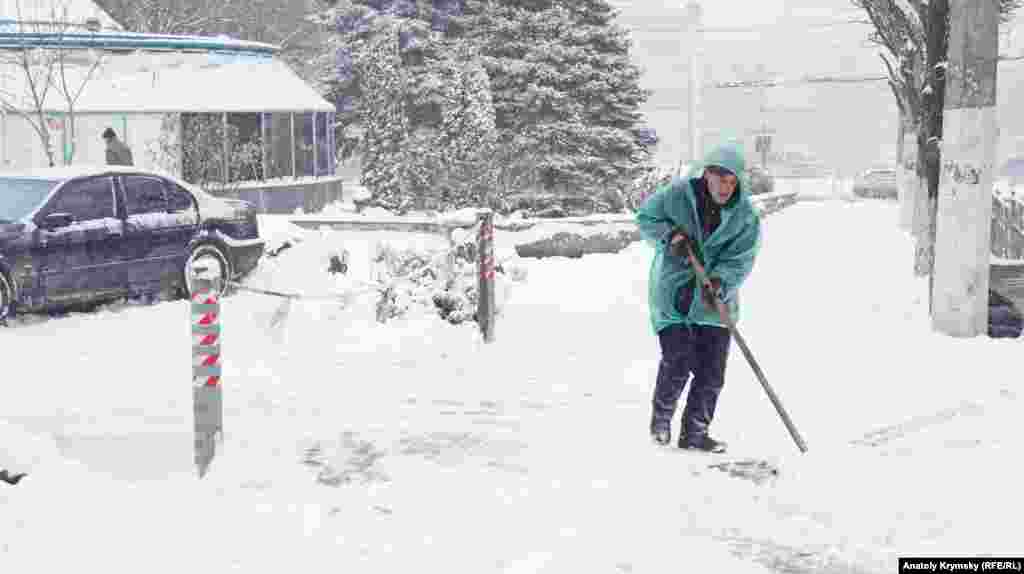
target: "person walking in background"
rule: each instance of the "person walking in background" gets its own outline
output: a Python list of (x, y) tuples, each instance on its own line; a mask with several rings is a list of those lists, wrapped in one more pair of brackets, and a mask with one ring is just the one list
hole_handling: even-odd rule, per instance
[[(714, 304), (713, 294), (724, 302), (733, 320), (739, 320), (739, 289), (749, 275), (760, 247), (760, 217), (750, 201), (751, 188), (746, 174), (742, 144), (731, 142), (715, 147), (686, 178), (678, 178), (660, 187), (641, 206), (636, 215), (641, 237), (656, 247), (648, 279), (650, 321), (660, 343), (661, 355), (652, 402), (650, 433), (656, 444), (665, 445), (671, 443), (671, 423), (680, 397), (692, 372), (693, 377), (682, 416), (682, 426), (678, 447), (713, 452), (725, 452), (726, 444), (709, 436), (709, 430), (724, 382), (731, 337)], [(700, 286), (688, 255), (688, 246), (707, 271), (708, 281)]]
[(113, 129), (108, 127), (104, 131), (102, 136), (106, 143), (106, 163), (110, 165), (120, 165), (130, 166), (134, 165), (131, 149), (119, 139)]

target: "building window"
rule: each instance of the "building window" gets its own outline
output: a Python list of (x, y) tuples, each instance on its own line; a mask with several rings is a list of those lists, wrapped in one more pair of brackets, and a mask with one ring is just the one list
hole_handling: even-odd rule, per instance
[(223, 170), (225, 165), (223, 113), (182, 113), (182, 167), (183, 177), (186, 181), (199, 185), (224, 182)]
[(324, 112), (320, 112), (316, 114), (316, 125), (317, 151), (316, 156), (317, 164), (316, 171), (317, 175), (328, 175), (332, 173), (331, 150), (331, 145), (332, 135), (329, 130), (330, 123), (329, 119), (332, 114)]
[(263, 113), (264, 152), (266, 156), (265, 161), (269, 172), (266, 177), (269, 179), (289, 177), (294, 176), (291, 113)]
[(314, 113), (310, 112), (295, 114), (295, 142), (296, 164), (296, 176), (298, 177), (315, 175), (314, 156)]
[(260, 180), (264, 178), (262, 155), (262, 137), (260, 127), (260, 114), (256, 113), (228, 113), (229, 182)]

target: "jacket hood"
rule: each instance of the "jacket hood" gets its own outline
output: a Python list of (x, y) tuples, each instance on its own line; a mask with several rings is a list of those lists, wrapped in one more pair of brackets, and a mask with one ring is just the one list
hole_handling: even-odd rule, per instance
[(705, 155), (702, 161), (692, 166), (688, 178), (694, 178), (701, 177), (705, 168), (712, 165), (722, 167), (732, 172), (737, 176), (739, 183), (738, 195), (750, 195), (751, 186), (746, 167), (744, 148), (741, 142), (732, 140), (718, 144)]

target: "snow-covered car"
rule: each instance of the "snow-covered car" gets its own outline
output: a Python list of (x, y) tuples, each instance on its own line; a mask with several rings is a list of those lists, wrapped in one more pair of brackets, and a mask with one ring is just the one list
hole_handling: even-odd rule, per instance
[(859, 176), (854, 182), (853, 193), (858, 197), (893, 199), (898, 199), (897, 173), (895, 169), (885, 168), (879, 168), (877, 169), (869, 169)]
[(188, 296), (191, 292), (192, 268), (202, 266), (224, 286), (255, 268), (264, 249), (255, 208), (247, 202), (220, 198), (167, 174), (129, 167), (76, 165), (0, 174), (0, 321), (18, 310), (29, 312), (127, 296), (166, 293), (172, 296)]

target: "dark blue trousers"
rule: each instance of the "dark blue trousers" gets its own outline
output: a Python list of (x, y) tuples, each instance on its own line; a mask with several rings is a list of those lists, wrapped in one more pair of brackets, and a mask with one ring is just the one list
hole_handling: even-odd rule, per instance
[(692, 373), (693, 377), (683, 412), (683, 433), (690, 437), (698, 437), (706, 435), (713, 418), (719, 395), (724, 385), (725, 370), (731, 338), (731, 334), (726, 328), (698, 325), (689, 326), (673, 325), (662, 330), (658, 335), (662, 353), (652, 404), (652, 414), (651, 429), (669, 429), (680, 397)]

